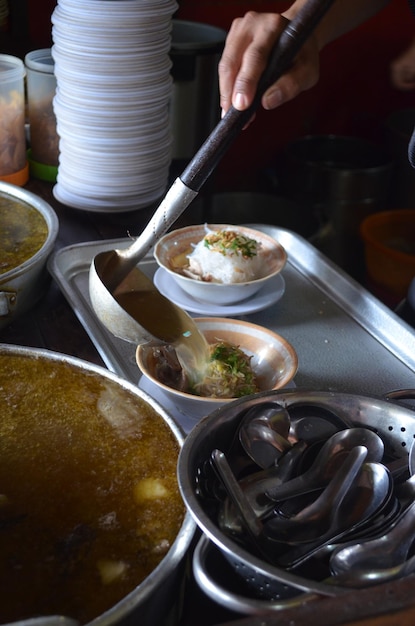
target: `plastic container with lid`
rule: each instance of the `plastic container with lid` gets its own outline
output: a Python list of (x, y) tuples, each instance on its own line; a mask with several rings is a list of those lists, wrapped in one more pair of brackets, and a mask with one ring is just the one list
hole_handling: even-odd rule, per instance
[(406, 296), (412, 281), (415, 277), (415, 209), (393, 209), (375, 213), (365, 218), (360, 226), (360, 234), (364, 244), (367, 276), (371, 290), (388, 305), (394, 307)]
[(0, 130), (0, 180), (22, 186), (28, 181), (29, 171), (26, 152), (25, 119), (25, 103), (24, 86), (25, 68), (22, 60), (12, 55), (0, 54), (0, 117), (1, 121)]
[[(54, 61), (50, 48), (31, 51), (25, 57), (25, 62), (27, 74), (28, 113), (30, 126), (30, 140), (31, 146), (30, 159), (31, 171), (38, 174), (43, 171), (36, 165), (40, 164), (57, 168), (59, 153), (59, 138), (56, 128), (56, 119), (53, 106), (53, 101), (56, 91), (56, 78), (54, 72)], [(55, 170), (55, 180), (57, 170)]]

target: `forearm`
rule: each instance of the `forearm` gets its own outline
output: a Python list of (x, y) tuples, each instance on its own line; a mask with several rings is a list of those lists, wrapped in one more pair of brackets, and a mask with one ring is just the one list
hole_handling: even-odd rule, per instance
[[(316, 38), (320, 50), (330, 42), (353, 29), (370, 18), (389, 3), (390, 0), (335, 0), (335, 1), (317, 27), (315, 33)], [(288, 19), (292, 19), (307, 2), (309, 0), (296, 0), (282, 15)]]

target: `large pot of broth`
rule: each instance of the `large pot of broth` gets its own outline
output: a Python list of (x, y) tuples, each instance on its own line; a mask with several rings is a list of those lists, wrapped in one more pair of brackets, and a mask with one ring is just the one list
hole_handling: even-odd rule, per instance
[(0, 562), (0, 623), (14, 624), (41, 617), (46, 621), (54, 615), (64, 616), (80, 624), (89, 626), (176, 624), (180, 613), (179, 599), (188, 549), (196, 527), (186, 510), (178, 488), (176, 473), (178, 455), (184, 440), (184, 434), (162, 407), (136, 387), (102, 368), (75, 358), (48, 351), (0, 344), (0, 538), (2, 558)]

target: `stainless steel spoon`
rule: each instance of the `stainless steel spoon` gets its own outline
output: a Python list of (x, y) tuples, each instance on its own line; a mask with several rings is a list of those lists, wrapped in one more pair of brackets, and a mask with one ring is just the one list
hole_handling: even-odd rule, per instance
[(363, 466), (356, 480), (355, 488), (344, 498), (337, 510), (333, 522), (333, 527), (312, 542), (298, 545), (278, 559), (278, 565), (291, 570), (298, 568), (329, 544), (337, 544), (362, 526), (368, 524), (371, 518), (381, 510), (389, 500), (393, 487), (393, 482), (390, 474), (383, 464), (367, 462)]
[[(284, 455), (282, 456), (277, 465), (251, 474), (238, 481), (239, 488), (243, 493), (244, 497), (255, 516), (261, 519), (271, 513), (275, 507), (275, 502), (270, 500), (265, 493), (268, 487), (274, 485), (283, 483), (292, 477), (299, 458), (303, 452), (306, 446), (305, 442), (298, 442)], [(221, 510), (219, 512), (219, 524), (223, 530), (236, 536), (243, 533), (243, 527), (238, 510), (231, 499), (228, 498), (224, 500)]]
[(279, 516), (274, 517), (264, 525), (264, 531), (268, 539), (291, 544), (308, 543), (314, 541), (333, 527), (333, 522), (337, 509), (352, 485), (367, 456), (367, 449), (363, 446), (356, 446), (351, 450), (341, 466), (330, 481), (328, 485), (316, 499), (297, 514), (287, 519)]
[[(160, 315), (158, 300), (154, 303), (151, 292), (143, 286), (143, 273), (136, 268), (137, 264), (191, 203), (232, 142), (248, 122), (259, 105), (264, 92), (290, 65), (304, 43), (335, 0), (308, 0), (293, 20), (287, 24), (280, 36), (270, 57), (268, 65), (261, 79), (252, 105), (243, 112), (231, 107), (190, 162), (180, 177), (176, 179), (150, 221), (139, 237), (127, 249), (118, 249), (98, 254), (92, 261), (89, 277), (89, 289), (92, 306), (98, 318), (114, 335), (139, 344), (148, 341), (149, 336), (160, 341), (168, 331), (170, 344), (181, 340), (183, 330), (181, 324), (171, 324), (169, 319), (156, 325), (152, 322)], [(117, 298), (117, 290), (128, 275), (129, 287), (128, 306), (125, 298)], [(136, 297), (142, 301), (140, 305), (130, 304)], [(134, 275), (129, 275), (135, 267)]]
[(280, 501), (298, 496), (326, 486), (349, 453), (354, 447), (362, 445), (366, 447), (368, 452), (367, 461), (374, 462), (381, 461), (384, 453), (384, 445), (382, 439), (371, 430), (363, 428), (351, 428), (336, 433), (329, 438), (324, 444), (315, 458), (310, 468), (300, 475), (281, 485), (277, 485), (268, 489), (266, 494), (271, 500)]
[(266, 423), (259, 420), (253, 420), (242, 426), (239, 432), (240, 441), (245, 451), (252, 460), (260, 467), (264, 469), (268, 468), (274, 465), (283, 454), (292, 447), (292, 444), (284, 437), (275, 430), (269, 427)]
[(390, 530), (381, 536), (368, 541), (360, 540), (336, 549), (330, 559), (330, 568), (334, 574), (339, 574), (356, 569), (360, 571), (367, 571), (387, 569), (402, 565), (408, 556), (408, 552), (415, 539), (415, 502), (403, 511), (399, 518), (395, 520)]
[(410, 476), (415, 475), (415, 440), (414, 440), (411, 445), (408, 457), (408, 461), (409, 469)]
[(260, 467), (265, 469), (275, 464), (285, 451), (290, 449), (292, 445), (287, 438), (290, 428), (290, 417), (288, 412), (283, 406), (278, 403), (272, 402), (267, 402), (260, 405), (251, 407), (244, 416), (240, 425), (238, 432), (239, 439), (242, 446), (247, 455)]
[(267, 401), (250, 408), (244, 416), (240, 428), (242, 429), (251, 422), (259, 422), (264, 424), (285, 438), (287, 438), (290, 430), (291, 422), (290, 414), (287, 409), (277, 402)]
[(310, 404), (299, 402), (289, 406), (289, 413), (291, 423), (289, 437), (290, 440), (297, 440), (302, 439), (310, 443), (324, 440), (336, 432), (342, 430), (352, 427), (353, 424), (324, 407), (322, 407), (317, 404)]
[(325, 580), (324, 582), (338, 586), (342, 586), (354, 588), (362, 588), (376, 585), (408, 576), (415, 571), (415, 556), (412, 557), (395, 566), (379, 569), (362, 570), (354, 568), (349, 571), (335, 575)]
[(297, 441), (302, 440), (308, 443), (324, 440), (342, 429), (325, 418), (314, 416), (302, 417), (291, 421), (290, 436), (289, 437)]

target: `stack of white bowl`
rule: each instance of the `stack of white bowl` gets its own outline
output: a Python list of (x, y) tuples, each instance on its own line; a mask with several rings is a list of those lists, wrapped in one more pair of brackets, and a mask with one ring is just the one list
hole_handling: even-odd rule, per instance
[(172, 141), (169, 117), (169, 108), (172, 91), (171, 63), (170, 55), (172, 16), (177, 9), (176, 0), (59, 0), (52, 16), (53, 55), (57, 85), (54, 106), (59, 137), (59, 163), (57, 181), (53, 191), (56, 198), (66, 205), (80, 209), (104, 212), (127, 211), (148, 207), (164, 195), (168, 183)]

